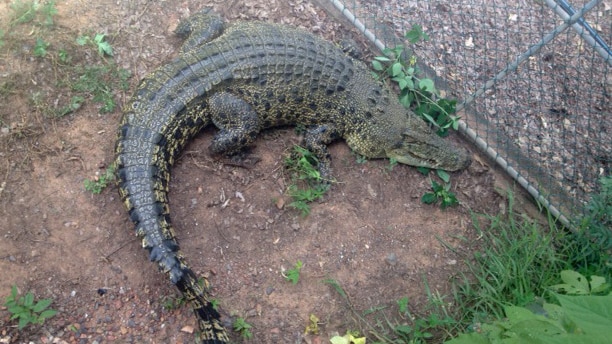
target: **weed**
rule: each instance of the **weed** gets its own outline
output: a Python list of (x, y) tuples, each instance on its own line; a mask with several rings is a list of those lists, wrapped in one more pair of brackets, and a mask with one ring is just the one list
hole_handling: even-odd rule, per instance
[(287, 193), (292, 197), (293, 201), (288, 206), (300, 211), (302, 216), (307, 216), (310, 211), (310, 207), (308, 203), (315, 201), (321, 198), (329, 188), (329, 185), (325, 183), (321, 176), (319, 170), (315, 167), (319, 164), (317, 158), (309, 151), (304, 148), (294, 145), (293, 154), (285, 159), (285, 166), (290, 173), (290, 177), (292, 182), (287, 189)]
[(361, 164), (365, 164), (368, 160), (368, 158), (353, 151), (354, 152), (352, 152), (355, 157), (356, 163)]
[(112, 47), (106, 40), (106, 35), (97, 33), (93, 38), (85, 35), (78, 37), (76, 41), (78, 45), (84, 46), (88, 44), (93, 46), (97, 48), (98, 53), (102, 58), (104, 55), (113, 56), (113, 52)]
[(343, 336), (335, 336), (330, 339), (331, 344), (365, 344), (366, 342), (366, 337), (359, 337), (359, 335), (358, 331), (347, 331), (347, 333)]
[(186, 298), (185, 298), (181, 296), (175, 297), (177, 296), (164, 296), (161, 303), (163, 308), (169, 311), (174, 310), (180, 309), (182, 307), (187, 303)]
[(49, 1), (42, 4), (37, 0), (31, 1), (20, 1), (19, 0), (11, 2), (10, 9), (13, 11), (10, 22), (11, 26), (32, 22), (41, 25), (50, 26), (54, 24), (53, 20), (53, 16), (58, 13), (54, 1)]
[(443, 210), (448, 207), (458, 205), (459, 203), (454, 193), (450, 191), (451, 187), (451, 182), (440, 184), (433, 180), (430, 180), (433, 192), (426, 193), (422, 196), (421, 201), (426, 204), (434, 204), (440, 201), (440, 206)]
[[(413, 108), (414, 112), (421, 116), (437, 128), (440, 135), (446, 135), (450, 128), (457, 129), (459, 117), (451, 115), (455, 110), (456, 100), (435, 99), (439, 93), (431, 79), (418, 77), (419, 71), (416, 65), (416, 58), (413, 54), (407, 61), (404, 57), (405, 52), (403, 47), (399, 46), (394, 48), (386, 48), (383, 52), (383, 56), (376, 56), (372, 62), (373, 69), (380, 73), (379, 77), (396, 82), (400, 89), (400, 94), (399, 101), (407, 108)], [(406, 33), (405, 37), (413, 44), (419, 41), (428, 39), (428, 37), (422, 30), (420, 26), (414, 25), (412, 29)]]
[(219, 300), (217, 299), (210, 299), (210, 303), (213, 309), (217, 311), (219, 310)]
[(113, 94), (113, 89), (118, 86), (121, 90), (127, 90), (129, 86), (127, 82), (130, 74), (127, 70), (119, 68), (112, 63), (107, 65), (91, 66), (82, 67), (84, 66), (77, 67), (77, 73), (79, 76), (77, 80), (71, 83), (72, 90), (84, 95), (88, 94), (92, 96), (92, 100), (97, 103), (102, 103), (99, 113), (109, 113), (115, 111), (116, 105)]
[(580, 273), (573, 270), (564, 270), (560, 272), (560, 276), (563, 283), (549, 286), (549, 289), (557, 293), (571, 295), (600, 295), (610, 293), (610, 284), (606, 282), (606, 278), (605, 277), (593, 275), (588, 279)]
[(317, 335), (319, 332), (319, 327), (318, 327), (320, 319), (315, 315), (314, 314), (310, 314), (309, 319), (309, 324), (305, 329), (304, 335), (311, 334)]
[(612, 231), (609, 229), (612, 228), (612, 176), (607, 176), (600, 179), (600, 189), (599, 193), (593, 194), (590, 201), (585, 208), (585, 214), (576, 221), (576, 224), (579, 229), (579, 233), (571, 235), (576, 244), (572, 248), (572, 266), (575, 266), (579, 271), (587, 274), (602, 273), (608, 276), (612, 275)]
[[(541, 300), (523, 307), (508, 305), (504, 306), (504, 318), (483, 324), (476, 324), (470, 332), (461, 334), (456, 338), (448, 342), (449, 344), (488, 343), (511, 343), (513, 339), (519, 339), (519, 342), (540, 343), (607, 343), (612, 333), (612, 294), (599, 296), (583, 294), (583, 287), (590, 288), (584, 284), (586, 278), (573, 271), (565, 271), (565, 276), (560, 276), (571, 285), (575, 296), (564, 295), (552, 293), (559, 305)], [(600, 287), (607, 284), (604, 278), (592, 279)]]
[(42, 57), (46, 56), (47, 52), (47, 49), (50, 45), (51, 44), (46, 42), (42, 39), (37, 37), (36, 42), (34, 48), (33, 53), (35, 57)]
[[(375, 322), (369, 321), (365, 317), (390, 307), (387, 306), (380, 306), (371, 308), (360, 314), (354, 310), (349, 298), (347, 294), (337, 281), (330, 279), (323, 280), (323, 282), (333, 287), (343, 298), (347, 303), (360, 327), (366, 327), (370, 335), (378, 340), (377, 343), (397, 344), (406, 343), (425, 343), (426, 340), (434, 337), (433, 331), (447, 331), (446, 329), (456, 326), (456, 321), (451, 317), (446, 308), (446, 304), (441, 305), (439, 301), (443, 298), (438, 295), (432, 295), (426, 283), (429, 302), (427, 308), (431, 313), (425, 317), (420, 317), (410, 312), (408, 306), (410, 300), (406, 297), (402, 297), (396, 301), (398, 311), (401, 322), (390, 320), (382, 311), (378, 316)], [(336, 336), (337, 343), (351, 343), (350, 338), (346, 336), (342, 337)], [(354, 344), (359, 342), (354, 339), (359, 339), (357, 333), (347, 333), (352, 335)]]
[(58, 57), (61, 62), (65, 63), (69, 63), (71, 59), (70, 56), (66, 50), (62, 49), (61, 48), (58, 52)]
[(303, 264), (301, 260), (298, 260), (294, 266), (294, 268), (288, 270), (284, 273), (283, 277), (294, 285), (298, 283), (300, 275), (301, 267), (302, 269)]
[(18, 297), (17, 285), (12, 285), (11, 293), (5, 300), (5, 304), (4, 304), (11, 315), (11, 320), (18, 319), (18, 329), (21, 330), (29, 324), (43, 324), (45, 320), (54, 316), (58, 311), (48, 308), (53, 301), (50, 299), (43, 299), (35, 302), (34, 296), (30, 291), (24, 296)]
[[(473, 222), (479, 234), (479, 250), (474, 253), (472, 259), (466, 259), (466, 264), (470, 272), (471, 277), (461, 274), (461, 279), (455, 283), (455, 298), (459, 308), (465, 311), (464, 317), (468, 319), (485, 320), (489, 317), (499, 319), (504, 317), (504, 306), (510, 304), (522, 306), (532, 302), (538, 297), (545, 295), (547, 286), (552, 285), (557, 281), (558, 272), (567, 266), (553, 245), (554, 239), (552, 234), (545, 233), (535, 221), (513, 213), (514, 200), (512, 194), (508, 194), (508, 215), (491, 216), (487, 215), (473, 216)], [(489, 223), (486, 229), (481, 228), (481, 222)]]
[(388, 171), (392, 171), (398, 164), (398, 163), (397, 159), (393, 158), (389, 158), (389, 164), (387, 165), (387, 169)]
[(84, 181), (84, 185), (86, 190), (94, 194), (99, 194), (114, 180), (115, 176), (115, 170), (114, 165), (110, 165), (102, 175), (94, 177), (94, 180), (88, 180), (88, 179)]
[(247, 323), (245, 319), (241, 317), (238, 317), (234, 323), (233, 325), (233, 329), (237, 332), (239, 332), (241, 336), (245, 339), (250, 339), (252, 338), (252, 334), (250, 330), (252, 327), (251, 325)]

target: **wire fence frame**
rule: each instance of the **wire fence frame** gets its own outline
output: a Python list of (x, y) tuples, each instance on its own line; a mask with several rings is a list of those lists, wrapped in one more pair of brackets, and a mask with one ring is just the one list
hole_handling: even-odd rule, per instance
[[(494, 88), (496, 84), (510, 73), (515, 72), (520, 65), (536, 54), (545, 46), (562, 33), (571, 28), (592, 48), (603, 58), (603, 62), (612, 67), (612, 53), (610, 48), (585, 19), (585, 14), (600, 4), (603, 0), (592, 0), (585, 4), (578, 12), (568, 3), (564, 0), (543, 0), (545, 4), (564, 21), (543, 36), (541, 40), (531, 46), (507, 65), (493, 77), (485, 82), (481, 87), (472, 94), (466, 97), (457, 107), (457, 114), (469, 108), (471, 104), (488, 90)], [(463, 120), (459, 120), (459, 131), (475, 144), (478, 149), (489, 157), (498, 165), (556, 218), (571, 230), (576, 230), (573, 221), (569, 219), (577, 214), (568, 214), (561, 211), (546, 195), (545, 191), (530, 179), (522, 174), (501, 154)], [(386, 47), (385, 43), (380, 39), (346, 6), (344, 1), (338, 0), (326, 0), (360, 32), (382, 52)], [(514, 154), (521, 155), (520, 151)]]

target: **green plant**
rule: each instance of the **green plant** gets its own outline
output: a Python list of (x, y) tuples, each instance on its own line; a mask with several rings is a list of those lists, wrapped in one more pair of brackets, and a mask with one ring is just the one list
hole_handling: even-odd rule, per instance
[(21, 330), (29, 324), (43, 324), (45, 320), (54, 316), (58, 311), (48, 308), (53, 301), (50, 299), (43, 299), (36, 302), (33, 294), (29, 292), (24, 296), (18, 297), (17, 285), (12, 285), (11, 293), (5, 300), (5, 304), (4, 304), (11, 315), (10, 320), (18, 319), (18, 329)]
[[(559, 273), (563, 283), (550, 286), (551, 300), (558, 303), (550, 303), (542, 298), (537, 298), (523, 307), (510, 304), (503, 305), (503, 318), (498, 318), (484, 323), (476, 322), (469, 327), (469, 331), (461, 334), (446, 343), (452, 344), (487, 343), (604, 343), (612, 333), (612, 296), (609, 292), (610, 286), (604, 277), (592, 276), (588, 279), (579, 273), (571, 270), (564, 270)], [(567, 295), (559, 294), (558, 292), (566, 293)]]
[(237, 332), (239, 332), (241, 336), (245, 339), (251, 339), (252, 337), (252, 333), (250, 330), (252, 327), (252, 325), (248, 324), (244, 318), (240, 317), (238, 317), (235, 321), (233, 325), (233, 329)]
[(36, 42), (34, 48), (33, 53), (35, 57), (44, 57), (47, 53), (47, 49), (50, 45), (50, 43), (46, 42), (42, 39), (37, 37)]
[(330, 339), (331, 344), (365, 344), (366, 342), (366, 337), (360, 337), (358, 331), (347, 331), (347, 333), (343, 336), (335, 336)]
[(462, 321), (473, 322), (481, 322), (490, 319), (500, 319), (504, 317), (504, 306), (510, 305), (524, 306), (547, 294), (549, 286), (557, 283), (559, 272), (567, 267), (564, 254), (556, 246), (555, 231), (547, 232), (535, 221), (525, 216), (514, 213), (514, 199), (512, 194), (508, 192), (508, 201), (507, 214), (489, 215), (473, 215), (473, 222), (478, 234), (478, 240), (472, 243), (476, 246), (472, 257), (465, 257), (465, 263), (470, 274), (460, 273), (459, 278), (453, 282), (455, 304), (463, 311), (461, 315)]
[[(417, 61), (414, 55), (410, 56), (406, 62), (404, 47), (400, 46), (393, 48), (386, 48), (383, 52), (383, 56), (376, 56), (372, 62), (373, 69), (380, 73), (379, 77), (391, 80), (397, 84), (400, 90), (399, 101), (407, 108), (413, 108), (414, 112), (421, 116), (437, 128), (440, 135), (446, 135), (450, 128), (458, 129), (458, 123), (459, 117), (451, 115), (455, 112), (456, 101), (441, 98), (436, 100), (439, 96), (439, 92), (436, 88), (432, 79), (419, 77), (420, 72), (417, 67)], [(419, 41), (428, 39), (428, 36), (423, 32), (421, 27), (417, 25), (413, 25), (412, 29), (406, 33), (405, 37), (413, 44)]]
[(77, 44), (83, 46), (89, 44), (97, 48), (98, 54), (103, 57), (104, 55), (113, 56), (113, 52), (112, 47), (106, 40), (106, 35), (97, 33), (93, 38), (89, 36), (84, 35), (80, 36), (76, 39)]
[(387, 169), (388, 171), (392, 171), (394, 167), (395, 167), (399, 164), (398, 163), (397, 159), (393, 158), (389, 158), (389, 164), (387, 165)]
[(113, 93), (113, 89), (118, 86), (121, 90), (127, 90), (129, 86), (127, 82), (130, 75), (129, 71), (119, 68), (113, 64), (105, 65), (80, 67), (75, 68), (79, 77), (74, 81), (70, 83), (71, 89), (81, 94), (91, 94), (93, 102), (102, 103), (99, 113), (109, 113), (114, 111), (116, 107)]
[(307, 216), (310, 212), (310, 207), (308, 203), (315, 201), (321, 198), (329, 188), (329, 184), (326, 183), (321, 176), (319, 171), (316, 166), (318, 165), (318, 160), (311, 152), (306, 149), (295, 145), (291, 156), (285, 159), (285, 165), (290, 174), (291, 182), (287, 189), (287, 193), (293, 200), (288, 206), (300, 211), (302, 216)]
[(114, 180), (115, 176), (115, 170), (114, 165), (110, 165), (105, 171), (102, 175), (97, 176), (92, 180), (86, 179), (84, 182), (85, 189), (90, 192), (94, 194), (99, 194)]
[(38, 0), (30, 1), (21, 1), (17, 0), (12, 2), (10, 6), (12, 13), (10, 21), (11, 25), (28, 23), (34, 21), (38, 24), (48, 26), (53, 25), (53, 16), (58, 13), (55, 7), (55, 1), (48, 1), (44, 3), (40, 3)]
[(402, 323), (393, 324), (388, 321), (389, 326), (400, 340), (401, 343), (422, 343), (434, 337), (433, 331), (436, 330), (440, 331), (455, 326), (456, 322), (451, 316), (448, 311), (443, 297), (437, 294), (433, 295), (426, 280), (423, 280), (428, 298), (427, 308), (429, 312), (423, 316), (418, 316), (410, 312), (409, 307), (409, 297), (402, 297), (396, 301), (399, 313), (401, 317), (408, 320)]
[(426, 204), (434, 204), (440, 201), (440, 205), (443, 210), (447, 207), (458, 205), (459, 203), (454, 193), (450, 191), (451, 187), (450, 179), (450, 175), (446, 172), (441, 170), (436, 170), (436, 173), (443, 182), (443, 184), (438, 183), (434, 180), (430, 179), (432, 190), (433, 192), (426, 193), (422, 196), (421, 201)]
[(609, 229), (612, 228), (612, 176), (605, 176), (600, 179), (600, 191), (592, 195), (590, 200), (584, 210), (584, 215), (576, 220), (575, 224), (579, 231), (570, 235), (575, 244), (572, 248), (573, 252), (571, 256), (573, 266), (579, 271), (588, 274), (600, 273), (606, 276), (612, 276), (612, 231)]
[(298, 283), (300, 275), (301, 267), (302, 269), (303, 264), (301, 260), (299, 260), (295, 263), (294, 268), (293, 268), (286, 271), (283, 276), (286, 280), (290, 282), (294, 285)]
[(180, 309), (182, 307), (187, 303), (186, 298), (185, 298), (181, 296), (164, 296), (161, 303), (163, 308), (168, 311)]
[(60, 49), (58, 52), (58, 57), (61, 62), (66, 63), (70, 62), (71, 59), (69, 54), (68, 53), (65, 49)]
[(606, 283), (606, 278), (601, 276), (593, 275), (589, 279), (576, 271), (570, 270), (564, 270), (560, 272), (560, 276), (563, 283), (550, 286), (549, 289), (559, 294), (576, 295), (595, 295), (608, 293), (610, 289), (610, 284)]

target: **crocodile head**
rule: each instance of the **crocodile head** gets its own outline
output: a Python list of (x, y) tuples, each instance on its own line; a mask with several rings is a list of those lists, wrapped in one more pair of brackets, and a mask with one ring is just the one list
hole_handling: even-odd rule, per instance
[(423, 167), (453, 171), (464, 169), (470, 165), (471, 159), (468, 151), (462, 148), (456, 147), (433, 132), (425, 122), (412, 113), (406, 114), (405, 109), (393, 112), (381, 113), (375, 122), (371, 122), (366, 126), (362, 126), (346, 134), (345, 138), (349, 146), (356, 152), (368, 158), (387, 158), (394, 159), (400, 163), (418, 167)]
[[(420, 123), (405, 128), (394, 140), (395, 144), (385, 149), (385, 153), (386, 157), (397, 160), (397, 162), (413, 166), (452, 171), (462, 170), (470, 165), (471, 161), (470, 156), (466, 150), (461, 148), (455, 147), (437, 135), (424, 123)], [(423, 122), (419, 119), (413, 119), (417, 121)]]

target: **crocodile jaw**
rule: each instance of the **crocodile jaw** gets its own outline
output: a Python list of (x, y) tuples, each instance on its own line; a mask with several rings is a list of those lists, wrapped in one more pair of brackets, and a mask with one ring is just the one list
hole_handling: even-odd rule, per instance
[(449, 171), (457, 171), (467, 168), (471, 163), (471, 158), (467, 150), (453, 146), (448, 142), (429, 130), (424, 131), (407, 129), (402, 134), (398, 144), (391, 148), (386, 150), (386, 156), (400, 163), (418, 167), (425, 167), (435, 169), (441, 169)]

